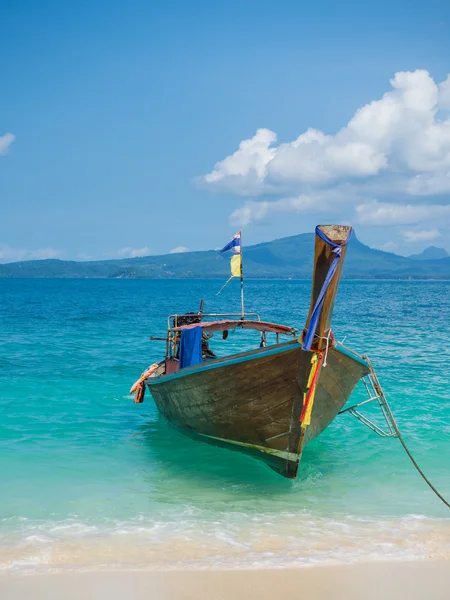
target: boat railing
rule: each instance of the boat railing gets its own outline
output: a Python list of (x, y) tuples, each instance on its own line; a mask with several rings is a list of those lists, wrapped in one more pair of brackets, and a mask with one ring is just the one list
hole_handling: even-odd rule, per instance
[(216, 318), (221, 317), (239, 317), (240, 320), (245, 319), (243, 320), (249, 319), (254, 320), (261, 321), (260, 315), (257, 313), (246, 313), (243, 315), (240, 313), (185, 313), (181, 314), (175, 314), (169, 315), (167, 323), (169, 331), (171, 328), (171, 319), (174, 319), (174, 323), (180, 317), (193, 317), (197, 316), (202, 318), (207, 317), (212, 317)]

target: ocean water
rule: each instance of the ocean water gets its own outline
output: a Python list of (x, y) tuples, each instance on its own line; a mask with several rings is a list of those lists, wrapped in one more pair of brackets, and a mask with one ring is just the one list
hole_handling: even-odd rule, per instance
[[(148, 391), (143, 405), (134, 405), (127, 391), (143, 370), (164, 354), (164, 343), (149, 341), (149, 335), (164, 336), (167, 314), (197, 309), (200, 298), (205, 298), (207, 311), (232, 312), (239, 308), (239, 288), (233, 282), (217, 297), (221, 281), (83, 280), (0, 280), (0, 571), (9, 572), (88, 570), (104, 567), (144, 569), (273, 567), (419, 557), (450, 557), (450, 511), (430, 492), (409, 462), (398, 440), (379, 438), (349, 415), (341, 415), (304, 453), (298, 479), (291, 483), (250, 457), (190, 440), (170, 427), (157, 412)], [(348, 346), (371, 357), (403, 434), (416, 458), (441, 492), (450, 498), (450, 282), (359, 282), (343, 281), (335, 308), (334, 333)], [(247, 281), (245, 307), (267, 319), (301, 327), (306, 319), (311, 283), (302, 281)], [(235, 332), (217, 346), (221, 354), (249, 347), (256, 341), (249, 332)], [(364, 400), (362, 385), (351, 400)]]

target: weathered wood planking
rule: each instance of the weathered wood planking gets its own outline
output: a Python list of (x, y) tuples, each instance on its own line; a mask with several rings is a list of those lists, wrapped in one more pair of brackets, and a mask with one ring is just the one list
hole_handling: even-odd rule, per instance
[(249, 453), (262, 460), (286, 477), (295, 478), (302, 450), (309, 441), (318, 435), (327, 427), (344, 405), (359, 380), (368, 370), (363, 364), (333, 348), (328, 352), (328, 365), (321, 368), (312, 413), (311, 422), (301, 440), (300, 416), (303, 405), (303, 397), (311, 366), (311, 352), (304, 352), (296, 341), (240, 354), (183, 370), (182, 376), (175, 374), (148, 381), (148, 386), (159, 410), (167, 420), (181, 431), (210, 443)]

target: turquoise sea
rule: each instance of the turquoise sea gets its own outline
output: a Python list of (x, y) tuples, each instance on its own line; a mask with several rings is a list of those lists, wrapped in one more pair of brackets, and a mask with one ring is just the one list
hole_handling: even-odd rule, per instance
[[(415, 557), (450, 557), (450, 512), (427, 488), (409, 462), (398, 440), (379, 438), (349, 415), (342, 415), (305, 451), (297, 481), (286, 481), (257, 460), (188, 439), (171, 428), (157, 412), (148, 392), (144, 404), (134, 406), (128, 389), (145, 368), (163, 355), (163, 342), (149, 342), (149, 335), (164, 336), (167, 314), (197, 309), (202, 296), (208, 312), (239, 310), (239, 287), (232, 282), (219, 297), (215, 295), (223, 282), (212, 280), (0, 280), (0, 570), (14, 572), (109, 568), (139, 569), (272, 567)], [(336, 337), (354, 350), (370, 355), (408, 445), (440, 492), (450, 498), (450, 283), (446, 282), (342, 282), (333, 320)], [(311, 283), (300, 281), (247, 281), (246, 290), (247, 311), (259, 312), (263, 318), (301, 327), (306, 319)], [(219, 346), (219, 354), (251, 346), (251, 332), (235, 332)], [(352, 400), (363, 400), (362, 385)]]

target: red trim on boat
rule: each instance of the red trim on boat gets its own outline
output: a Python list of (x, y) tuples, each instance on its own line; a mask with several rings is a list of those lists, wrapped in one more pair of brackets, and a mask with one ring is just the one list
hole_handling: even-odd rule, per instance
[(290, 327), (282, 325), (259, 321), (233, 320), (223, 320), (219, 321), (200, 322), (173, 328), (169, 331), (182, 331), (186, 329), (191, 329), (198, 326), (207, 331), (222, 331), (234, 328), (240, 328), (271, 332), (294, 335), (296, 334), (296, 330)]

